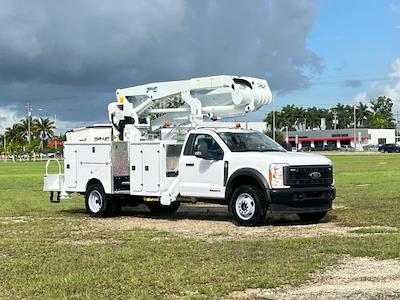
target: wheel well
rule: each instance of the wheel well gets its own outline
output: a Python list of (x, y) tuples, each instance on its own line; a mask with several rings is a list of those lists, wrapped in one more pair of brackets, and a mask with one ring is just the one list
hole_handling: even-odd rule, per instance
[(234, 191), (240, 186), (244, 185), (248, 185), (257, 186), (264, 194), (266, 196), (265, 188), (262, 185), (257, 179), (249, 175), (239, 175), (232, 180), (227, 188), (226, 199), (226, 201), (229, 201)]
[(87, 183), (86, 188), (86, 192), (90, 186), (94, 184), (101, 184), (99, 185), (103, 186), (100, 180), (96, 179), (97, 178), (94, 178), (90, 179)]

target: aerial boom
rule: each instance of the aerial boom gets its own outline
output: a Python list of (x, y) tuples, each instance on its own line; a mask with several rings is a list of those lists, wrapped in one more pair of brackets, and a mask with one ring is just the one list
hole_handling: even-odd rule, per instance
[(219, 76), (205, 77), (179, 81), (153, 83), (116, 90), (117, 101), (109, 104), (109, 117), (115, 128), (119, 133), (120, 139), (123, 139), (123, 132), (126, 125), (139, 131), (148, 130), (155, 130), (163, 126), (166, 121), (171, 125), (179, 126), (186, 125), (198, 126), (202, 123), (204, 116), (214, 120), (229, 116), (241, 115), (258, 110), (262, 106), (271, 102), (272, 96), (268, 84), (265, 80), (249, 77), (227, 76)]

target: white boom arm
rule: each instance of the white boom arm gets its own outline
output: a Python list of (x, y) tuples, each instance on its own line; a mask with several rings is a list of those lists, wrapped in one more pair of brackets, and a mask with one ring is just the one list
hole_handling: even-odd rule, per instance
[(228, 116), (239, 115), (258, 110), (262, 106), (271, 102), (272, 96), (268, 84), (265, 80), (248, 77), (229, 76), (225, 75), (190, 79), (188, 80), (154, 83), (116, 90), (117, 101), (109, 104), (109, 114), (110, 120), (118, 131), (123, 131), (125, 124), (132, 124), (136, 127), (147, 125), (153, 129), (160, 127), (165, 120), (175, 125), (191, 124), (195, 126), (201, 124), (203, 117), (207, 116), (214, 120)]

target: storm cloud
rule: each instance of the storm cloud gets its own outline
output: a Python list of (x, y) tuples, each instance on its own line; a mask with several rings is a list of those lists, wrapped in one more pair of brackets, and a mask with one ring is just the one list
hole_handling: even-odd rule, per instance
[(35, 107), (45, 107), (48, 111), (56, 113), (62, 120), (105, 120), (107, 103), (114, 99), (114, 92), (117, 88), (152, 82), (221, 74), (245, 75), (266, 78), (275, 92), (283, 93), (307, 87), (310, 79), (304, 74), (320, 73), (322, 66), (320, 58), (307, 48), (307, 39), (317, 13), (312, 1), (256, 1), (211, 0), (203, 1), (130, 0), (112, 1), (101, 0), (39, 1), (0, 0), (0, 107), (13, 107), (21, 112), (28, 101)]

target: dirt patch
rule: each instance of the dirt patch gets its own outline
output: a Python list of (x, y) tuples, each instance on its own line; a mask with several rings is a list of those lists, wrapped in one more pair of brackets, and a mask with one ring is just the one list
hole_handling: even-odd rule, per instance
[(264, 224), (256, 227), (241, 227), (233, 224), (226, 207), (217, 205), (205, 204), (197, 205), (183, 205), (175, 214), (160, 216), (155, 216), (149, 213), (146, 207), (142, 207), (136, 208), (128, 212), (124, 212), (124, 216), (116, 218), (104, 219), (90, 219), (90, 228), (94, 229), (118, 231), (130, 230), (136, 228), (161, 230), (189, 237), (193, 237), (210, 241), (226, 240), (271, 238), (302, 237), (314, 237), (331, 235), (340, 236), (360, 236), (352, 231), (360, 227), (352, 227), (340, 226), (327, 218), (327, 222), (311, 223), (307, 224), (298, 220), (296, 216), (268, 216)]
[(28, 222), (30, 218), (26, 216), (17, 216), (13, 217), (0, 217), (0, 224), (4, 224), (5, 225), (9, 224), (26, 223)]
[(312, 277), (310, 281), (298, 287), (285, 286), (273, 289), (250, 289), (243, 292), (235, 292), (229, 295), (228, 299), (272, 299), (276, 300), (285, 299), (294, 299), (298, 300), (307, 299), (321, 299), (325, 300), (336, 299), (400, 299), (400, 260), (395, 259), (389, 260), (378, 260), (374, 258), (358, 257), (346, 257), (337, 265), (315, 273)]

